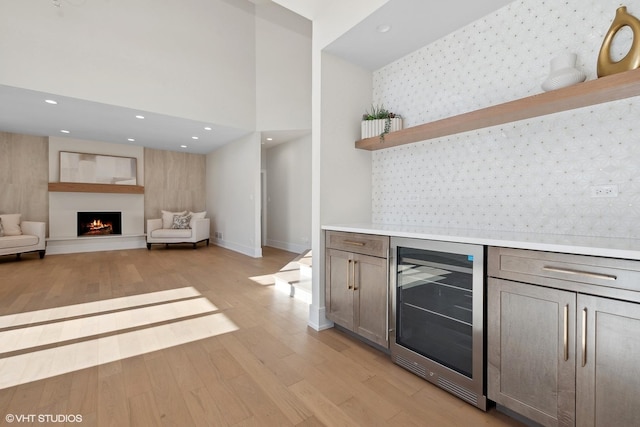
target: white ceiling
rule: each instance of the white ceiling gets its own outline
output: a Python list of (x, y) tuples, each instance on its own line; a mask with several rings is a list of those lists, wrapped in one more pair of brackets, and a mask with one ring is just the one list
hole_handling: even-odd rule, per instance
[[(385, 4), (327, 47), (325, 51), (346, 59), (366, 69), (374, 71), (475, 21), (491, 13), (512, 2), (513, 0), (390, 0)], [(379, 26), (389, 26), (390, 30), (384, 33), (378, 31)]]
[[(233, 128), (88, 101), (0, 85), (0, 131), (45, 136), (58, 136), (107, 142), (140, 145), (153, 148), (204, 154), (253, 131)], [(391, 0), (386, 4), (329, 46), (325, 50), (370, 70), (375, 70), (470, 23), (507, 4), (513, 0), (447, 0)], [(274, 130), (262, 133), (263, 142), (267, 147), (309, 134), (309, 130)], [(255, 4), (256, 12), (285, 26), (286, 22), (277, 12), (278, 6), (267, 0), (249, 0)], [(375, 29), (381, 25), (390, 25), (392, 30), (381, 34)], [(55, 99), (59, 104), (53, 105), (45, 103), (45, 99)], [(298, 21), (295, 31), (304, 31)], [(143, 115), (145, 119), (137, 119), (135, 115)], [(63, 134), (60, 130), (69, 130), (70, 134)], [(129, 142), (127, 138), (134, 138), (135, 142)]]
[[(201, 122), (120, 107), (40, 92), (0, 85), (0, 130), (13, 133), (19, 133), (42, 136), (56, 136), (87, 140), (139, 145), (166, 150), (205, 154), (220, 146), (251, 133), (246, 130), (224, 127)], [(56, 105), (47, 104), (44, 100), (56, 100)], [(145, 119), (137, 119), (136, 115), (142, 115)], [(134, 138), (135, 142), (130, 142), (127, 138)], [(204, 130), (208, 126), (212, 130)], [(66, 129), (68, 134), (62, 133)]]

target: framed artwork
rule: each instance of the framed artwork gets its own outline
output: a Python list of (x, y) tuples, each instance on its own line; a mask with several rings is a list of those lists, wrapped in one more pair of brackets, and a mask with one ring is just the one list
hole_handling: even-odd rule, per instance
[(60, 182), (113, 184), (116, 185), (137, 185), (137, 158), (104, 155), (61, 151), (60, 154)]

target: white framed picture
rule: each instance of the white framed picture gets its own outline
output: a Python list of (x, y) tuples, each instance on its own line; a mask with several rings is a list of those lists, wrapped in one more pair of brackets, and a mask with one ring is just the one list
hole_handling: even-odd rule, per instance
[(104, 155), (61, 151), (60, 154), (60, 182), (113, 184), (116, 185), (137, 185), (137, 158)]

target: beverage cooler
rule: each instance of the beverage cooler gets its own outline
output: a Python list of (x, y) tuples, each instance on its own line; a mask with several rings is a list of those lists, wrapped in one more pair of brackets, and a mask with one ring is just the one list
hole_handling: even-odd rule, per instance
[(484, 364), (484, 337), (483, 330), (484, 308), (484, 246), (477, 245), (405, 238), (391, 238), (391, 305), (389, 341), (392, 358), (394, 362), (477, 407), (486, 411), (486, 394)]

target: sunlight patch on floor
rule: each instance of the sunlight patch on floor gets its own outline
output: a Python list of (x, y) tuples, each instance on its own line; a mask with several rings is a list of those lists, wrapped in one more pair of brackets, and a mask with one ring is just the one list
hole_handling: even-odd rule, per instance
[(209, 312), (214, 312), (218, 310), (206, 297), (175, 302), (100, 315), (45, 324), (0, 332), (0, 353), (4, 353), (34, 347), (107, 333), (123, 329), (133, 328)]
[[(21, 325), (25, 326), (0, 332), (0, 354), (32, 348), (31, 352), (0, 358), (0, 389), (43, 379), (199, 340), (234, 331), (240, 329), (222, 313), (215, 313), (218, 308), (193, 288), (183, 288), (170, 291), (157, 292), (50, 309), (0, 317), (0, 324)], [(143, 326), (142, 329), (90, 339), (90, 337)], [(42, 349), (37, 347), (79, 339), (84, 341)], [(26, 325), (27, 319), (50, 320), (46, 324), (30, 326)], [(81, 313), (88, 317), (57, 321)], [(112, 313), (92, 315), (116, 308), (125, 310)], [(147, 307), (130, 308), (149, 303), (159, 304)], [(174, 299), (194, 296), (200, 297), (181, 301)], [(148, 325), (166, 322), (156, 326)]]
[(268, 274), (266, 275), (249, 277), (249, 279), (263, 286), (272, 285), (276, 282), (275, 281), (273, 274)]
[(165, 302), (167, 301), (202, 296), (194, 287), (184, 287), (175, 289), (102, 300), (85, 303), (66, 306), (0, 316), (0, 329), (11, 327), (55, 320), (59, 319), (93, 314), (101, 312), (123, 309), (138, 306)]

